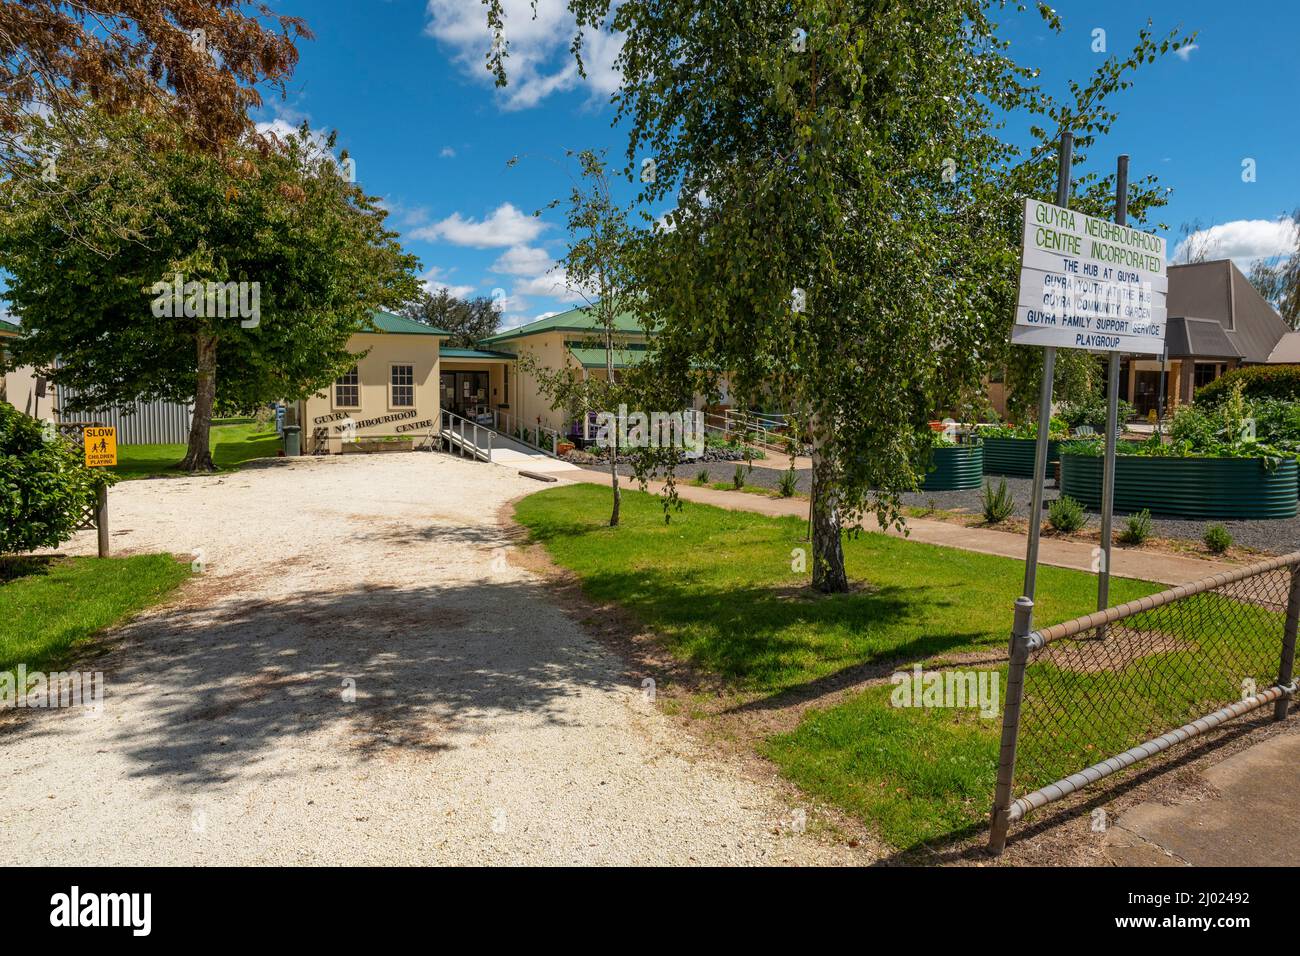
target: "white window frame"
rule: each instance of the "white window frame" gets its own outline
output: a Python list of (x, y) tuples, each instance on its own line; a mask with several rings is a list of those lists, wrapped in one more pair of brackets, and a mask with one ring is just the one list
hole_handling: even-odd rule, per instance
[[(354, 365), (351, 370), (334, 381), (331, 388), (332, 408), (340, 410), (359, 410), (362, 406), (361, 382), (359, 371), (359, 365)], [(349, 387), (356, 388), (356, 405), (342, 404), (339, 399), (339, 389)], [(355, 383), (345, 383), (344, 379), (350, 376), (355, 376)]]
[[(388, 410), (407, 410), (416, 408), (416, 390), (415, 367), (414, 362), (398, 362), (389, 364), (388, 389)], [(410, 388), (410, 404), (397, 405), (394, 400), (394, 391), (398, 388)], [(410, 382), (398, 384), (394, 381), (395, 371), (400, 368), (409, 370)]]

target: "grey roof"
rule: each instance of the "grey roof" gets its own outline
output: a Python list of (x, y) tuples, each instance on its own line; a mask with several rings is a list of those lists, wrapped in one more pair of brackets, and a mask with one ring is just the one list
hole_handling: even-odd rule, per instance
[(1166, 338), (1168, 353), (1171, 357), (1228, 359), (1242, 357), (1236, 346), (1232, 343), (1222, 325), (1213, 319), (1176, 317), (1168, 320)]
[[(1167, 339), (1170, 357), (1239, 357), (1247, 363), (1267, 363), (1277, 344), (1291, 329), (1273, 307), (1263, 298), (1231, 260), (1227, 259), (1168, 267), (1168, 286), (1167, 305), (1169, 324)], [(1176, 341), (1175, 319), (1194, 320), (1210, 320), (1218, 324), (1232, 351), (1226, 352), (1218, 336), (1197, 323), (1189, 324), (1181, 341)]]
[(1271, 353), (1268, 360), (1268, 364), (1300, 364), (1300, 331), (1292, 331), (1286, 333), (1278, 342)]

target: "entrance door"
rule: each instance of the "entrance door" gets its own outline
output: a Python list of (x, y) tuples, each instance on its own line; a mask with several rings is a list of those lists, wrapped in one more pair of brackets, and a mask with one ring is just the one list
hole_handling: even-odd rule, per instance
[(472, 418), (475, 412), (491, 411), (488, 400), (488, 373), (484, 371), (442, 371), (440, 375), (440, 392), (441, 406), (465, 418)]
[(1160, 372), (1155, 370), (1136, 370), (1135, 375), (1135, 387), (1134, 406), (1138, 414), (1145, 417), (1153, 410), (1158, 410)]

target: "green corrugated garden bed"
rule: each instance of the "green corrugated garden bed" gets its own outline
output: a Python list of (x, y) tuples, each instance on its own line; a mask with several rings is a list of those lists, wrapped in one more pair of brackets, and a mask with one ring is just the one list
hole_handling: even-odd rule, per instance
[[(1297, 465), (1294, 459), (1166, 457), (1118, 455), (1115, 464), (1115, 510), (1133, 512), (1149, 509), (1152, 514), (1197, 519), (1283, 519), (1297, 516)], [(1092, 508), (1100, 508), (1103, 458), (1094, 455), (1062, 454), (1061, 492)]]
[[(983, 441), (983, 468), (985, 474), (1028, 478), (1033, 477), (1037, 440), (1032, 438), (987, 437)], [(1044, 478), (1051, 474), (1060, 456), (1059, 451), (1061, 440), (1049, 439), (1047, 468)]]
[(975, 489), (981, 486), (984, 472), (983, 461), (983, 446), (977, 443), (933, 448), (932, 467), (920, 488), (925, 491), (942, 491)]

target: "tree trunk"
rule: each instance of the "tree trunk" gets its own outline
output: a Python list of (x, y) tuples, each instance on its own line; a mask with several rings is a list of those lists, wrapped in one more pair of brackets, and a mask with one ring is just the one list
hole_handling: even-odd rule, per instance
[(182, 470), (192, 473), (201, 472), (213, 472), (217, 470), (211, 456), (209, 435), (215, 397), (217, 338), (203, 329), (196, 335), (197, 351), (197, 378), (192, 422), (186, 455), (181, 465)]
[(831, 482), (824, 480), (827, 463), (821, 454), (820, 441), (815, 441), (812, 453), (813, 478), (812, 499), (812, 544), (813, 554), (812, 587), (822, 593), (844, 593), (849, 591), (844, 561), (838, 499)]
[[(618, 433), (620, 424), (616, 419), (613, 435), (610, 458), (610, 468), (613, 497), (612, 512), (609, 523), (610, 528), (619, 526), (621, 498), (617, 468), (617, 458), (619, 447)], [(606, 341), (607, 381), (610, 387), (609, 392), (613, 393), (613, 384), (612, 337), (607, 324), (606, 333)]]
[(614, 527), (619, 525), (621, 499), (616, 457), (618, 445), (616, 438), (611, 459), (611, 480), (613, 495), (613, 503), (609, 526)]

